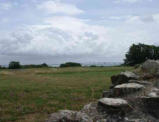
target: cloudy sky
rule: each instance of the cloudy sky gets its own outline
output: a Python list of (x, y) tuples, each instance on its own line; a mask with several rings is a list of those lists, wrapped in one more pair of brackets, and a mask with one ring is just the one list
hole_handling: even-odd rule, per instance
[(119, 62), (123, 61), (125, 53), (128, 51), (129, 46), (133, 43), (137, 43), (154, 44), (159, 45), (159, 0), (0, 0), (0, 64), (6, 64), (12, 60), (16, 60), (26, 64), (27, 63), (41, 63), (45, 62), (49, 64), (59, 63), (67, 61), (88, 62)]

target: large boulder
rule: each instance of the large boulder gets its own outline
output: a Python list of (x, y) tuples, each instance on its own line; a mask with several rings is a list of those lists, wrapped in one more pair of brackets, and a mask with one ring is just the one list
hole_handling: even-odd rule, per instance
[(87, 114), (80, 112), (73, 111), (69, 110), (64, 110), (60, 111), (56, 113), (51, 114), (50, 118), (47, 120), (45, 121), (48, 122), (93, 122), (93, 121)]
[(111, 77), (112, 84), (113, 86), (125, 83), (128, 83), (129, 80), (135, 80), (139, 79), (139, 76), (132, 72), (126, 71), (127, 72), (122, 72), (118, 75), (115, 75)]
[(115, 86), (113, 90), (113, 96), (116, 97), (121, 96), (125, 96), (136, 93), (137, 92), (144, 90), (145, 88), (143, 85), (135, 83), (125, 83), (127, 84), (123, 84)]
[(145, 72), (155, 75), (159, 75), (159, 60), (148, 60), (142, 64), (141, 69)]
[(123, 99), (117, 98), (101, 98), (100, 100), (99, 98), (98, 105), (98, 110), (104, 113), (106, 113), (110, 115), (116, 115), (125, 116), (125, 112), (127, 112), (131, 110), (131, 109), (127, 101)]

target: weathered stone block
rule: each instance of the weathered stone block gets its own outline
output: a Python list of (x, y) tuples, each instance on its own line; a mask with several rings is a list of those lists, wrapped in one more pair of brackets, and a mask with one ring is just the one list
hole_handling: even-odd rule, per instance
[(159, 75), (158, 72), (159, 74), (159, 60), (147, 60), (146, 63), (145, 61), (141, 67), (142, 70), (151, 74), (158, 75)]
[(125, 116), (125, 112), (127, 112), (131, 110), (131, 109), (127, 101), (123, 99), (111, 98), (103, 98), (99, 100), (98, 103), (98, 109), (99, 111), (108, 113), (109, 115), (114, 114), (122, 116)]
[(145, 86), (149, 86), (153, 84), (152, 83), (147, 81), (139, 80), (129, 80), (129, 83), (135, 83), (140, 84)]
[(123, 72), (118, 75), (115, 75), (111, 77), (112, 84), (113, 86), (125, 83), (128, 83), (129, 80), (135, 80), (139, 79), (139, 76), (132, 72), (126, 71), (127, 72)]
[(126, 83), (128, 84), (123, 84), (115, 86), (113, 90), (113, 96), (115, 97), (124, 96), (135, 93), (144, 89), (145, 87), (142, 85), (135, 83)]

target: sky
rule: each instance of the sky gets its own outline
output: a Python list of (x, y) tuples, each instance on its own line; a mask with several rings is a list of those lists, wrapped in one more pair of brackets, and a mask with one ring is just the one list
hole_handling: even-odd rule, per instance
[(159, 0), (0, 0), (0, 64), (4, 65), (11, 61), (19, 61), (23, 64), (35, 64), (44, 63), (53, 64), (71, 61), (78, 62), (122, 62), (125, 57), (125, 55), (129, 48), (134, 43), (136, 44), (141, 43), (159, 45)]

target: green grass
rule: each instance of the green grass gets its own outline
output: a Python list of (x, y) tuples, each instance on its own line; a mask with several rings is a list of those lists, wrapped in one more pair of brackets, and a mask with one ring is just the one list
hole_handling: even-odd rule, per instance
[(0, 70), (0, 122), (16, 121), (17, 122), (39, 122), (43, 121), (47, 118), (49, 114), (57, 111), (61, 109), (79, 110), (86, 104), (92, 101), (94, 101), (100, 98), (102, 94), (102, 91), (108, 89), (110, 84), (110, 77), (123, 71), (128, 70), (132, 70), (132, 67), (94, 67), (90, 68), (86, 67), (84, 68), (49, 68), (17, 70)]

